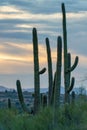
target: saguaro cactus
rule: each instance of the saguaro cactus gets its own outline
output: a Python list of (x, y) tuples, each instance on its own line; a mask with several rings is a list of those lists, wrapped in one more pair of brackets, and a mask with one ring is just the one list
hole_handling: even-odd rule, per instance
[(59, 102), (60, 98), (60, 93), (61, 79), (61, 73), (62, 59), (62, 40), (60, 36), (59, 35), (57, 42), (57, 60), (56, 71), (54, 77), (54, 82), (53, 79), (52, 65), (51, 52), (50, 47), (49, 40), (50, 39), (46, 38), (46, 43), (47, 53), (48, 67), (48, 72), (49, 84), (48, 95), (48, 99), (49, 105), (55, 104), (55, 107), (58, 106), (60, 101)]
[(55, 71), (54, 76), (53, 84), (52, 93), (51, 104), (54, 105), (54, 99), (55, 89), (55, 85), (56, 77), (56, 73)]
[(47, 54), (48, 68), (48, 77), (49, 81), (48, 94), (48, 103), (50, 106), (52, 102), (50, 101), (52, 101), (52, 97), (53, 85), (53, 78), (52, 65), (51, 52), (49, 41), (48, 37), (47, 39), (46, 37), (46, 44)]
[(47, 105), (47, 95), (45, 94), (44, 93), (42, 99), (43, 97), (42, 102), (43, 107), (46, 107)]
[(35, 93), (34, 98), (34, 112), (37, 113), (40, 107), (40, 84), (39, 71), (39, 64), (38, 51), (38, 43), (37, 32), (36, 28), (33, 28), (33, 48), (34, 62), (34, 89)]
[(34, 113), (37, 113), (39, 111), (40, 107), (40, 74), (43, 74), (46, 70), (46, 68), (43, 68), (43, 69), (39, 71), (39, 63), (38, 50), (38, 41), (37, 32), (36, 28), (33, 28), (33, 49), (34, 63)]
[(55, 87), (54, 94), (55, 92), (54, 97), (54, 102), (55, 108), (59, 106), (60, 104), (60, 94), (61, 80), (61, 73), (62, 59), (62, 40), (60, 36), (59, 35), (57, 42), (57, 60), (56, 69), (56, 73), (55, 77), (56, 75), (55, 80)]
[(67, 91), (70, 85), (69, 86), (68, 81), (69, 77), (68, 79), (68, 73), (69, 73), (75, 69), (78, 63), (78, 56), (76, 56), (75, 61), (72, 67), (71, 65), (69, 69), (68, 64), (68, 57), (67, 44), (67, 35), (66, 22), (66, 15), (65, 6), (63, 2), (62, 4), (62, 8), (63, 22), (63, 35), (64, 49), (64, 77), (65, 91), (65, 102), (69, 102), (68, 101)]
[(11, 100), (12, 99), (8, 98), (8, 108), (11, 109)]
[(16, 83), (17, 88), (18, 96), (21, 106), (23, 110), (24, 111), (28, 113), (30, 113), (28, 109), (25, 104), (23, 95), (22, 91), (21, 84), (20, 80), (17, 80)]
[[(71, 79), (71, 71), (68, 71), (67, 76), (67, 87), (68, 85), (67, 94), (67, 100), (69, 104), (70, 102), (70, 92), (73, 88), (74, 87), (75, 79), (73, 76)], [(72, 67), (71, 66), (71, 54), (69, 52), (67, 55), (68, 61), (67, 65), (68, 63), (68, 68)]]
[(75, 102), (75, 91), (72, 91), (71, 98), (71, 102), (74, 106)]

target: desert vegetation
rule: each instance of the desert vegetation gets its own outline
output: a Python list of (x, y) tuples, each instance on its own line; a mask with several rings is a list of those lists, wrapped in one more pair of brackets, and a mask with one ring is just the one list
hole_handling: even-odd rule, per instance
[[(67, 38), (66, 15), (65, 6), (63, 2), (61, 5), (62, 11), (63, 21), (62, 19), (63, 31), (63, 38), (60, 36), (58, 36), (57, 41), (57, 54), (56, 69), (54, 75), (53, 74), (51, 53), (50, 42), (49, 38), (46, 38), (46, 49), (47, 53), (48, 71), (48, 81), (49, 85), (48, 90), (48, 94), (46, 95), (42, 94), (41, 96), (40, 91), (40, 76), (44, 73), (45, 73), (47, 69), (45, 67), (40, 70), (39, 67), (38, 45), (38, 40), (37, 29), (33, 27), (32, 33), (33, 41), (34, 71), (34, 95), (33, 93), (34, 99), (33, 109), (28, 109), (24, 100), (21, 83), (20, 80), (17, 80), (16, 83), (17, 88), (18, 96), (23, 112), (19, 113), (19, 111), (13, 108), (12, 108), (10, 99), (8, 99), (8, 109), (1, 109), (0, 112), (0, 129), (3, 130), (22, 130), (20, 129), (29, 130), (70, 130), (68, 129), (75, 130), (86, 130), (87, 128), (86, 122), (87, 118), (87, 104), (83, 97), (76, 100), (76, 95), (73, 89), (75, 81), (75, 77), (71, 77), (71, 72), (74, 71), (77, 66), (79, 62), (79, 58), (77, 55), (76, 57), (73, 65), (71, 65), (71, 54), (68, 50), (67, 43)], [(64, 85), (65, 89), (64, 100), (62, 104), (61, 105), (60, 99), (61, 79), (62, 65), (63, 67), (62, 60), (62, 49), (64, 53)]]

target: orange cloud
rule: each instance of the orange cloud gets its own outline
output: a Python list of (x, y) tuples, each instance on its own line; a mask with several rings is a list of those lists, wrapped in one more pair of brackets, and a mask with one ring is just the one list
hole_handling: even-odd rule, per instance
[[(21, 43), (22, 44), (12, 43), (5, 43), (3, 44), (4, 43), (0, 44), (0, 73), (28, 73), (33, 71), (33, 46), (32, 42), (31, 44), (25, 43), (27, 44)], [(41, 44), (39, 44), (39, 61), (40, 65), (38, 66), (43, 67), (47, 67), (47, 59), (46, 46)], [(87, 65), (87, 57), (83, 55), (79, 54), (77, 54), (72, 50), (69, 51), (73, 54), (71, 55), (72, 57), (72, 65), (74, 61), (76, 55), (79, 56), (79, 68), (77, 67), (79, 69), (81, 67), (86, 67)], [(53, 65), (57, 66), (56, 65), (57, 51), (57, 49), (56, 48), (51, 48), (52, 58)], [(10, 52), (8, 48), (13, 49), (14, 53)], [(18, 54), (17, 52), (18, 50)], [(63, 59), (62, 60), (63, 62)]]
[[(12, 43), (8, 43), (6, 44), (0, 45), (0, 73), (20, 73), (18, 72), (22, 73), (26, 72), (27, 73), (30, 71), (30, 72), (33, 71), (33, 45), (31, 44), (18, 44)], [(47, 64), (46, 49), (43, 45), (39, 45), (39, 60), (40, 66), (45, 66), (46, 68)], [(15, 52), (17, 48), (21, 53), (17, 53), (19, 54), (13, 53), (13, 54), (9, 52), (9, 49), (8, 51), (5, 49), (8, 49), (7, 46), (10, 47), (10, 46), (14, 48), (14, 50)], [(25, 53), (21, 54), (23, 53), (21, 52), (27, 52)], [(55, 55), (55, 53), (51, 54), (53, 55)], [(56, 56), (52, 56), (54, 57)], [(29, 71), (27, 71), (28, 69)]]

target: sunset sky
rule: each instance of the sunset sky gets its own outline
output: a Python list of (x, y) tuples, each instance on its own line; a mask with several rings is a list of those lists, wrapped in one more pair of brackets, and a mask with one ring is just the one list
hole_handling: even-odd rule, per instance
[[(75, 83), (75, 87), (78, 87), (82, 85), (86, 87), (87, 87), (87, 80), (82, 81), (83, 79), (87, 79), (87, 0), (75, 0), (77, 1), (69, 0), (16, 0), (0, 0), (0, 86), (5, 86), (9, 88), (16, 88), (16, 79), (20, 79), (22, 84), (22, 88), (33, 88), (34, 86), (33, 62), (33, 56), (32, 35), (32, 27), (36, 27), (38, 32), (39, 50), (39, 58), (40, 68), (45, 67), (47, 68), (47, 64), (45, 39), (47, 36), (50, 40), (50, 43), (52, 52), (53, 70), (53, 72), (55, 72), (56, 60), (56, 52), (57, 40), (57, 36), (60, 35), (62, 36), (62, 22), (61, 3), (63, 2), (65, 3), (67, 15), (67, 26), (68, 44), (68, 48), (72, 55), (72, 65), (76, 55), (79, 56), (79, 64), (76, 69), (72, 72), (72, 76), (75, 76), (76, 81)], [(41, 76), (41, 87), (48, 87), (48, 85), (47, 72)], [(62, 79), (62, 86), (64, 86), (63, 79), (63, 78)], [(62, 67), (62, 77), (63, 77), (63, 66)]]

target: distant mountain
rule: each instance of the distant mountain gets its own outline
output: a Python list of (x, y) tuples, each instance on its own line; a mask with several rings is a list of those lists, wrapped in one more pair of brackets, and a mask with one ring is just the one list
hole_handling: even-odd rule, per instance
[(8, 92), (9, 89), (3, 86), (0, 86), (0, 92), (3, 92), (7, 90)]
[(11, 89), (4, 86), (0, 86), (0, 92), (11, 91), (15, 90), (13, 89)]
[[(34, 92), (34, 88), (25, 88), (27, 89), (23, 89), (23, 91)], [(48, 92), (48, 88), (41, 88), (40, 91), (42, 93)]]
[[(17, 90), (10, 88), (8, 88), (4, 86), (0, 86), (0, 92), (5, 92), (6, 90), (9, 91), (15, 91), (13, 90), (17, 91)], [(26, 88), (24, 89), (23, 90), (23, 91), (34, 92), (34, 88)], [(40, 91), (41, 93), (45, 93), (48, 92), (48, 88), (41, 88)], [(75, 91), (76, 94), (79, 94), (80, 93), (80, 89), (77, 87), (78, 88), (74, 88), (73, 91)], [(63, 87), (61, 87), (61, 94), (64, 94), (65, 92), (65, 88)], [(87, 90), (86, 89), (84, 93), (87, 94)]]
[[(40, 91), (41, 93), (45, 93), (48, 92), (48, 88), (41, 88)], [(34, 88), (25, 88), (27, 89), (23, 89), (23, 91), (34, 92)], [(65, 92), (65, 91), (64, 87), (61, 87), (61, 94), (64, 94)], [(73, 90), (77, 91), (75, 92), (78, 92), (78, 88), (77, 88)]]
[[(41, 93), (45, 93), (48, 92), (48, 88), (41, 88), (40, 91)], [(25, 88), (27, 89), (23, 89), (23, 91), (34, 92), (34, 88)], [(61, 93), (64, 94), (64, 87), (61, 87)]]

